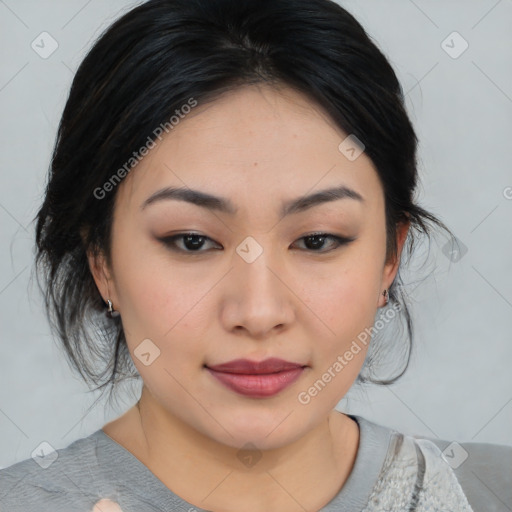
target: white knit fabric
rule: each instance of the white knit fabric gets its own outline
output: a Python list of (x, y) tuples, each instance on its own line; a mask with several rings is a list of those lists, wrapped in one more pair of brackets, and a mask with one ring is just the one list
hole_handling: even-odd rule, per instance
[(367, 505), (361, 512), (473, 512), (461, 487), (452, 469), (437, 446), (429, 440), (419, 439), (398, 433), (392, 439), (392, 444), (378, 479), (371, 494)]

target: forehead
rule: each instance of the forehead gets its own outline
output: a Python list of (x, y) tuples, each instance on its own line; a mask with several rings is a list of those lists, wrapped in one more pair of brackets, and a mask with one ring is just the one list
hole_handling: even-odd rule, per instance
[(371, 160), (363, 153), (354, 160), (349, 160), (338, 148), (347, 136), (320, 107), (303, 95), (291, 89), (252, 85), (224, 94), (212, 102), (194, 107), (189, 114), (183, 115), (179, 121), (125, 178), (118, 192), (118, 202), (126, 208), (139, 208), (152, 194), (165, 187), (187, 187), (230, 199), (238, 212), (252, 205), (266, 208), (270, 205), (278, 206), (289, 199), (333, 186), (343, 185), (358, 192), (372, 203), (378, 203), (382, 194), (378, 177)]

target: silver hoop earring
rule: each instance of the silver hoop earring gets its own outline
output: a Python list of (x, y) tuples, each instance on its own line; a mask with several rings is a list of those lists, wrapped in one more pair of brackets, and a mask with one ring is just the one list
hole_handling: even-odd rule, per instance
[(119, 316), (119, 312), (113, 309), (113, 304), (111, 300), (109, 299), (107, 299), (107, 303), (108, 307), (107, 312), (106, 314), (108, 318), (114, 318)]

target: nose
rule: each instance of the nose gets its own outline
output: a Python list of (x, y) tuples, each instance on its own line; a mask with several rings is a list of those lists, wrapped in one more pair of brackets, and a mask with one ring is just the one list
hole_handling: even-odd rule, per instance
[[(238, 252), (233, 255), (233, 269), (228, 273), (222, 315), (222, 320), (226, 329), (231, 332), (238, 331), (256, 339), (265, 339), (289, 328), (294, 319), (296, 311), (296, 296), (293, 291), (293, 287), (287, 280), (291, 280), (273, 251), (263, 246), (259, 238), (259, 244), (253, 238), (246, 245), (242, 243), (238, 248)], [(258, 255), (254, 260), (255, 250)]]

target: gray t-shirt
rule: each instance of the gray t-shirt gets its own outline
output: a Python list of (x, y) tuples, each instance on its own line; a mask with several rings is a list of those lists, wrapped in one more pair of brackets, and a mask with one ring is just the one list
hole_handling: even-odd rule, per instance
[[(512, 512), (512, 447), (480, 443), (455, 443), (401, 434), (393, 429), (379, 425), (356, 415), (350, 415), (359, 425), (360, 441), (354, 466), (347, 480), (339, 492), (320, 512), (382, 512), (386, 511), (451, 512)], [(105, 509), (126, 512), (203, 512), (207, 509), (195, 507), (172, 492), (140, 460), (100, 430), (38, 460), (26, 459), (0, 471), (0, 512), (91, 512), (97, 503), (106, 498), (119, 506)]]

